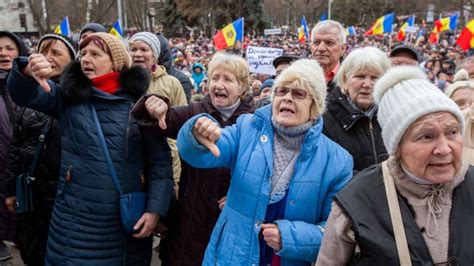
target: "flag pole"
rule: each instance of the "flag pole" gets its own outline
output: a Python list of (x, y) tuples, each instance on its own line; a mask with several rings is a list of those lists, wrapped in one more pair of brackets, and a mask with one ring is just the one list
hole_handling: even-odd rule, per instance
[(243, 54), (243, 49), (245, 37), (244, 27), (245, 23), (244, 17), (241, 17), (242, 21), (242, 37), (240, 51), (241, 49), (240, 53), (241, 57)]

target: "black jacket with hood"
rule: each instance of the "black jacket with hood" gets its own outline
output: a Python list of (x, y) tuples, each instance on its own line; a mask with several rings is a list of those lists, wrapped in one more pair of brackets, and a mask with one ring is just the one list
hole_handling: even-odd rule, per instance
[(160, 41), (161, 49), (160, 55), (158, 60), (159, 64), (165, 67), (168, 74), (171, 75), (179, 80), (185, 92), (186, 97), (189, 104), (191, 96), (191, 91), (193, 90), (193, 86), (190, 79), (182, 72), (175, 68), (172, 64), (172, 56), (170, 48), (167, 39), (160, 34), (157, 35)]

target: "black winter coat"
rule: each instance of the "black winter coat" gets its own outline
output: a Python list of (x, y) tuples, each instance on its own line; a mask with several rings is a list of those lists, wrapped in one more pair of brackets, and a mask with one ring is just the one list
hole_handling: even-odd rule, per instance
[(160, 34), (157, 35), (160, 41), (161, 46), (161, 50), (158, 62), (165, 67), (168, 74), (178, 79), (182, 86), (184, 90), (188, 103), (189, 103), (192, 94), (193, 86), (190, 79), (182, 72), (175, 68), (172, 64), (172, 56), (170, 48), (167, 39)]
[(11, 175), (9, 179), (10, 185), (10, 191), (9, 195), (15, 195), (15, 179), (19, 174), (26, 173), (31, 165), (35, 151), (39, 142), (39, 137), (43, 132), (45, 126), (49, 120), (52, 120), (52, 124), (46, 136), (42, 152), (38, 160), (36, 168), (33, 174), (35, 181), (33, 184), (33, 204), (34, 208), (31, 212), (18, 215), (15, 242), (18, 246), (24, 263), (30, 265), (43, 265), (44, 261), (49, 224), (59, 177), (60, 159), (61, 153), (59, 124), (53, 118), (35, 110), (27, 108), (22, 108), (23, 110), (15, 120), (14, 133), (10, 147), (8, 168)]
[[(229, 169), (223, 168), (201, 169), (193, 167), (181, 159), (182, 170), (179, 185), (179, 194), (177, 206), (169, 215), (169, 230), (166, 236), (162, 241), (160, 252), (160, 257), (164, 265), (201, 265), (204, 257), (204, 253), (210, 238), (212, 231), (221, 211), (218, 206), (218, 200), (226, 196), (230, 183), (231, 174)], [(141, 120), (143, 130), (152, 131), (156, 134), (172, 138), (176, 138), (179, 130), (188, 119), (200, 113), (208, 113), (219, 122), (221, 127), (233, 125), (241, 114), (254, 113), (254, 103), (251, 97), (244, 100), (227, 121), (223, 121), (217, 109), (212, 105), (210, 97), (206, 95), (201, 102), (193, 103), (188, 106), (172, 107), (168, 112), (166, 120), (167, 128), (164, 132), (153, 122)]]
[[(48, 95), (39, 87), (37, 82), (22, 75), (21, 70), (28, 63), (27, 58), (20, 58), (15, 61), (8, 83), (12, 97), (18, 104), (39, 110), (58, 119), (61, 132), (61, 158), (60, 175), (52, 215), (47, 245), (45, 265), (149, 265), (152, 253), (152, 238), (137, 239), (125, 232), (120, 220), (119, 196), (115, 188), (104, 157), (92, 113), (92, 108), (97, 109), (97, 116), (117, 175), (122, 188), (126, 192), (147, 191), (146, 212), (158, 213), (161, 217), (166, 215), (173, 187), (170, 149), (165, 139), (144, 134), (140, 129), (138, 123), (129, 113), (133, 104), (148, 88), (150, 76), (143, 68), (134, 68), (120, 72), (120, 87), (115, 94), (109, 94), (95, 88), (81, 70), (79, 62), (74, 63), (62, 73), (60, 86), (49, 81), (52, 90)], [(148, 184), (143, 176), (148, 174)]]
[(380, 162), (388, 158), (388, 154), (384, 145), (381, 133), (381, 128), (377, 120), (376, 114), (371, 118), (367, 117), (364, 113), (359, 110), (354, 108), (348, 101), (347, 96), (342, 93), (340, 88), (336, 87), (327, 99), (327, 111), (323, 114), (324, 124), (323, 133), (348, 151), (353, 156), (354, 164), (354, 171), (360, 171), (367, 167)]
[[(7, 177), (10, 175), (7, 170), (8, 151), (12, 135), (14, 119), (16, 115), (20, 110), (10, 98), (10, 94), (6, 86), (6, 81), (10, 72), (0, 70), (0, 240), (13, 240), (15, 230), (14, 225), (15, 215), (9, 213), (5, 203), (5, 198), (8, 193), (8, 182)], [(17, 44), (20, 56), (27, 56), (27, 49), (21, 38), (17, 35), (8, 31), (0, 31), (0, 36), (9, 38)]]

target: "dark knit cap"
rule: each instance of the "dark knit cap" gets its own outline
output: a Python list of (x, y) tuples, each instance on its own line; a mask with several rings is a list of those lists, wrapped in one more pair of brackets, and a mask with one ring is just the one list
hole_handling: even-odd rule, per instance
[(81, 30), (79, 38), (82, 36), (83, 32), (89, 30), (95, 33), (98, 32), (107, 32), (107, 30), (103, 25), (96, 23), (89, 23), (85, 25)]
[(49, 39), (53, 39), (58, 40), (64, 43), (68, 49), (68, 50), (73, 61), (77, 56), (78, 48), (78, 44), (70, 38), (66, 36), (58, 34), (52, 33), (51, 34), (47, 34), (41, 37), (41, 38), (38, 43), (38, 51), (39, 51), (42, 44), (45, 40)]

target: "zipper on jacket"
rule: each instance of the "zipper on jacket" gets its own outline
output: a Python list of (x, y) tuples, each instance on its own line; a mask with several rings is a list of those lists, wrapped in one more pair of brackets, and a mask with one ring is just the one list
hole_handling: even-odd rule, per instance
[(127, 123), (125, 139), (125, 155), (124, 153), (125, 161), (124, 160), (125, 168), (125, 173), (123, 185), (124, 189), (124, 193), (127, 193), (128, 189), (127, 185), (128, 175), (128, 159), (129, 139), (130, 129), (131, 115), (131, 111), (130, 111), (133, 106), (132, 102), (131, 104), (130, 102), (128, 115), (127, 119)]
[(378, 162), (378, 158), (375, 145), (375, 141), (374, 137), (372, 119), (369, 118), (369, 129), (371, 140), (372, 148), (374, 159), (375, 164), (379, 163)]
[(72, 179), (72, 169), (73, 167), (71, 163), (69, 163), (68, 168), (65, 175), (65, 182), (64, 187), (61, 194), (61, 197), (64, 198), (65, 194)]

